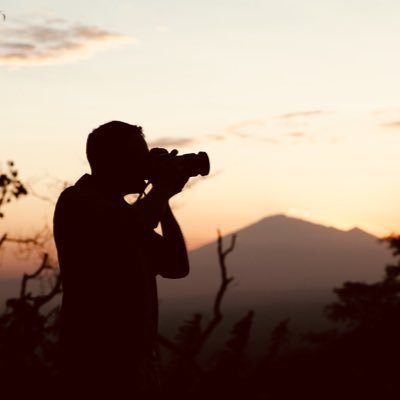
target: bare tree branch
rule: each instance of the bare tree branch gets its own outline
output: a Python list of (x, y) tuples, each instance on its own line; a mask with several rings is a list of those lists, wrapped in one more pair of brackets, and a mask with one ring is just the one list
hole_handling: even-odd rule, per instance
[(39, 235), (35, 235), (34, 237), (24, 238), (8, 237), (5, 239), (7, 242), (19, 244), (29, 245), (42, 246), (43, 244), (44, 243), (40, 240)]
[(60, 192), (61, 192), (69, 186), (70, 186), (70, 183), (64, 180), (52, 177), (49, 177), (52, 181), (46, 185), (49, 193), (53, 191), (54, 195), (44, 195), (36, 191), (33, 186), (38, 183), (36, 179), (36, 182), (31, 180), (30, 182), (26, 183), (26, 186), (30, 195), (40, 200), (50, 204), (53, 206), (56, 204), (57, 198)]
[(32, 274), (28, 274), (24, 273), (22, 278), (21, 285), (20, 294), (20, 298), (24, 298), (27, 297), (26, 291), (26, 287), (29, 280), (34, 279), (39, 276), (42, 272), (44, 270), (48, 268), (47, 263), (48, 259), (48, 255), (46, 252), (43, 257), (42, 263), (37, 270), (33, 273)]
[(5, 240), (6, 242), (15, 244), (18, 246), (18, 250), (17, 257), (21, 259), (28, 258), (30, 254), (34, 251), (38, 251), (41, 253), (49, 251), (48, 244), (52, 245), (52, 234), (51, 230), (47, 224), (42, 229), (29, 237), (13, 237), (8, 234)]
[(218, 236), (217, 249), (220, 269), (221, 275), (221, 281), (219, 289), (217, 293), (214, 301), (213, 312), (213, 316), (207, 326), (204, 330), (201, 336), (199, 341), (193, 350), (192, 357), (195, 357), (201, 349), (211, 334), (223, 319), (223, 315), (221, 311), (221, 306), (223, 298), (226, 292), (229, 285), (234, 279), (233, 277), (228, 277), (227, 273), (226, 260), (227, 255), (233, 251), (235, 247), (236, 241), (236, 236), (235, 234), (231, 236), (231, 242), (228, 248), (224, 249), (223, 246), (223, 239), (220, 230), (217, 230)]
[(58, 274), (57, 275), (56, 283), (55, 283), (52, 289), (48, 294), (39, 296), (31, 297), (31, 301), (32, 300), (34, 304), (34, 308), (38, 309), (39, 308), (50, 301), (58, 294), (62, 293), (62, 285), (61, 276), (62, 275)]
[(219, 229), (218, 232), (217, 248), (219, 264), (221, 275), (221, 283), (214, 300), (213, 309), (213, 316), (201, 334), (199, 340), (194, 345), (189, 353), (190, 354), (181, 354), (180, 349), (170, 340), (159, 334), (158, 337), (159, 343), (167, 349), (175, 354), (183, 356), (187, 361), (190, 360), (194, 364), (193, 360), (203, 347), (205, 343), (215, 329), (222, 320), (223, 319), (223, 315), (221, 311), (221, 306), (223, 298), (229, 285), (235, 278), (227, 276), (226, 257), (234, 250), (236, 243), (236, 234), (232, 235), (230, 244), (225, 250), (223, 246), (223, 237)]
[(180, 354), (179, 348), (172, 341), (160, 334), (158, 334), (158, 340), (159, 344), (173, 353), (178, 354)]
[(23, 307), (24, 308), (28, 306), (28, 308), (38, 311), (40, 307), (52, 300), (57, 294), (62, 293), (62, 288), (61, 277), (59, 273), (56, 274), (56, 282), (52, 286), (50, 290), (47, 294), (34, 296), (29, 292), (27, 290), (28, 281), (35, 279), (40, 277), (44, 270), (55, 270), (57, 269), (48, 263), (48, 254), (46, 253), (43, 257), (42, 263), (41, 264), (36, 271), (31, 274), (24, 274), (21, 282), (20, 295), (18, 298), (11, 298), (6, 301), (6, 306), (14, 309)]
[(5, 242), (7, 238), (7, 234), (4, 234), (0, 239), (0, 248), (1, 246), (4, 242)]

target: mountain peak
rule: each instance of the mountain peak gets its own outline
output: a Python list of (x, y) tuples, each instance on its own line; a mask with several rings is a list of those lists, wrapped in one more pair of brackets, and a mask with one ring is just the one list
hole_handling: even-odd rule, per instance
[(276, 214), (262, 218), (265, 219), (287, 219), (292, 218), (286, 215), (287, 214), (279, 213), (281, 214)]
[(356, 236), (356, 235), (360, 236), (360, 235), (364, 236), (373, 237), (375, 236), (363, 230), (358, 227), (354, 227), (345, 232), (348, 233), (348, 234)]
[(340, 237), (347, 237), (352, 239), (350, 240), (373, 239), (376, 237), (356, 227), (348, 231), (331, 226), (324, 225), (320, 223), (307, 220), (282, 214), (276, 214), (264, 218), (254, 223), (240, 229), (235, 232), (239, 237), (239, 242), (256, 243), (261, 243), (266, 241), (272, 243), (283, 243), (289, 240), (293, 240), (299, 244), (303, 243), (305, 245), (311, 241), (320, 241), (322, 236), (327, 238), (328, 236), (335, 240), (339, 240)]
[(299, 217), (291, 216), (281, 213), (283, 214), (277, 214), (265, 217), (256, 223), (257, 224), (271, 223), (278, 224), (288, 225), (288, 224), (292, 225), (293, 224), (313, 226), (330, 229), (337, 229), (317, 222), (310, 221), (306, 219)]
[(356, 226), (348, 230), (343, 230), (339, 228), (314, 221), (310, 221), (306, 219), (299, 217), (289, 216), (285, 214), (281, 213), (282, 214), (277, 214), (265, 217), (257, 222), (260, 223), (272, 222), (281, 223), (285, 222), (290, 223), (296, 223), (323, 228), (340, 232), (343, 232), (351, 234), (361, 234), (369, 236), (375, 236)]
[(350, 229), (346, 232), (350, 233), (354, 233), (365, 232), (362, 230), (358, 227), (354, 227)]

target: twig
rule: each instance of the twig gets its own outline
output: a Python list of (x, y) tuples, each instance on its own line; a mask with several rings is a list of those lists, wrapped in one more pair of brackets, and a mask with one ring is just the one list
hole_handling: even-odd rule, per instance
[(211, 334), (222, 320), (223, 319), (223, 315), (221, 311), (221, 306), (223, 298), (226, 292), (229, 285), (234, 279), (233, 277), (227, 277), (227, 268), (225, 263), (227, 255), (233, 251), (235, 247), (236, 241), (236, 234), (231, 236), (231, 242), (228, 248), (226, 249), (223, 248), (223, 239), (220, 230), (218, 230), (218, 242), (217, 249), (220, 269), (221, 275), (221, 281), (219, 289), (217, 293), (214, 301), (213, 312), (213, 316), (207, 326), (202, 333), (198, 342), (194, 347), (191, 356), (194, 357), (197, 355)]
[(23, 273), (23, 277), (21, 283), (20, 297), (21, 299), (27, 297), (26, 292), (26, 288), (28, 280), (33, 279), (40, 275), (42, 271), (49, 268), (47, 264), (48, 259), (48, 255), (46, 252), (43, 257), (42, 263), (39, 267), (34, 273), (30, 274)]
[(7, 234), (4, 234), (0, 239), (0, 246), (5, 242), (7, 238)]
[(5, 240), (6, 242), (14, 244), (18, 246), (18, 250), (17, 257), (21, 258), (25, 257), (26, 258), (33, 252), (39, 250), (41, 254), (46, 248), (46, 244), (52, 239), (52, 234), (50, 229), (46, 224), (42, 230), (29, 237), (13, 237), (8, 235)]
[(47, 295), (37, 296), (33, 298), (31, 298), (34, 304), (34, 308), (38, 309), (39, 308), (43, 305), (50, 301), (54, 297), (58, 294), (62, 292), (61, 276), (58, 273), (56, 282), (52, 289)]
[[(45, 195), (39, 193), (34, 189), (34, 185), (38, 182), (31, 179), (30, 182), (26, 183), (25, 185), (31, 196), (32, 196), (42, 201), (50, 204), (54, 206), (57, 200), (57, 196)], [(52, 190), (58, 194), (71, 185), (69, 182), (56, 178), (49, 176), (53, 182), (46, 185), (48, 189), (48, 191)]]
[(158, 334), (158, 341), (160, 345), (161, 345), (173, 353), (178, 354), (180, 354), (179, 348), (170, 340), (160, 334)]

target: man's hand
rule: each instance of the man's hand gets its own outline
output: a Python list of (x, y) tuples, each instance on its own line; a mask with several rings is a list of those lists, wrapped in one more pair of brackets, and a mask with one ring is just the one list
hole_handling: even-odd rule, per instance
[(162, 161), (159, 165), (159, 170), (156, 178), (152, 182), (153, 186), (166, 193), (168, 197), (171, 197), (178, 193), (182, 191), (189, 178), (185, 173), (182, 167), (176, 161), (174, 158), (178, 153), (178, 151), (174, 149), (168, 155), (168, 150), (159, 148), (155, 148), (150, 150), (150, 154), (162, 157)]

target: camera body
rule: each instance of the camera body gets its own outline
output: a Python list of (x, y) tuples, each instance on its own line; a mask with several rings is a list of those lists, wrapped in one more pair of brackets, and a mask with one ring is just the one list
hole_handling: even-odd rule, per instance
[(164, 168), (166, 167), (167, 163), (175, 163), (182, 172), (188, 177), (194, 177), (198, 175), (205, 176), (209, 174), (210, 168), (210, 163), (209, 158), (206, 152), (192, 153), (184, 154), (179, 156), (165, 152), (150, 152), (150, 156), (147, 163), (145, 178), (151, 182), (156, 181), (163, 173)]

